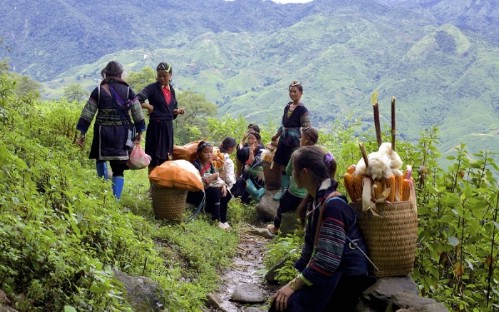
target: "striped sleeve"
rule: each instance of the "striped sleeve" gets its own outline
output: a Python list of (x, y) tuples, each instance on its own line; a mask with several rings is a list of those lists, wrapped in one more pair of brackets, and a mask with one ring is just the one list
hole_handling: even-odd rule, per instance
[(82, 132), (82, 133), (86, 133), (97, 111), (98, 106), (97, 105), (96, 99), (97, 95), (97, 87), (92, 93), (85, 105), (79, 119), (77, 124), (76, 129)]
[(310, 282), (310, 284), (320, 284), (326, 279), (332, 276), (336, 271), (340, 265), (342, 258), (344, 245), (346, 240), (345, 223), (344, 216), (340, 211), (339, 207), (335, 207), (332, 203), (328, 203), (325, 208), (327, 208), (323, 215), (323, 222), (318, 234), (319, 235), (316, 248), (310, 261), (302, 273), (305, 280)]
[(310, 268), (325, 275), (330, 275), (336, 271), (340, 264), (346, 237), (343, 222), (335, 218), (330, 217), (325, 219), (319, 233), (319, 238), (317, 244), (315, 256), (309, 264)]

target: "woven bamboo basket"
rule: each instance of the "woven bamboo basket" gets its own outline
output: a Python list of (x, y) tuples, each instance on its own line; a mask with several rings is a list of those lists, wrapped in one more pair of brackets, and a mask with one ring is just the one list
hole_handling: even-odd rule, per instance
[(275, 167), (271, 168), (271, 163), (266, 161), (263, 161), (262, 163), (264, 175), (265, 183), (265, 188), (268, 190), (277, 190), (281, 188), (281, 173), (278, 165), (274, 165), (274, 166)]
[(374, 270), (374, 274), (378, 277), (383, 277), (404, 276), (410, 274), (413, 270), (416, 252), (417, 233), (418, 223), (417, 213), (414, 201), (404, 201), (406, 202), (382, 203), (376, 204), (376, 215), (369, 211), (362, 212), (361, 204), (354, 203), (350, 204), (358, 211), (358, 222), (368, 248), (368, 255), (379, 270)]
[(175, 188), (166, 188), (153, 185), (151, 187), (151, 196), (153, 209), (156, 219), (163, 219), (174, 222), (180, 222), (182, 221), (184, 210), (185, 212), (186, 200), (188, 191), (183, 189)]

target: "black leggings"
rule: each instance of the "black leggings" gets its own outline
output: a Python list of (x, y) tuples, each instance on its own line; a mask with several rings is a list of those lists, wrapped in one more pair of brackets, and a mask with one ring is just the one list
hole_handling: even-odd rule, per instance
[(118, 176), (124, 176), (124, 171), (129, 169), (127, 165), (126, 166), (126, 161), (120, 160), (111, 160), (110, 162), (111, 170), (112, 168), (113, 177)]
[[(221, 187), (209, 187), (205, 189), (205, 212), (212, 214), (212, 220), (218, 220), (223, 223), (226, 222), (227, 212), (226, 206), (223, 212), (221, 206)], [(197, 192), (188, 192), (187, 200), (186, 201), (198, 207), (203, 198), (203, 191)]]
[(281, 197), (279, 201), (279, 204), (277, 210), (276, 216), (274, 219), (274, 227), (279, 228), (281, 224), (281, 220), (282, 216), (283, 213), (296, 211), (297, 208), (303, 199), (292, 194), (286, 189)]

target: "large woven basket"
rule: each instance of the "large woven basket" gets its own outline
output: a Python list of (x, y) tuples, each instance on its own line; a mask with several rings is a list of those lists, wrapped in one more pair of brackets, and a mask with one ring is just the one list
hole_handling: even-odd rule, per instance
[(175, 188), (166, 188), (157, 186), (153, 184), (151, 187), (151, 196), (153, 209), (156, 219), (163, 219), (168, 220), (174, 222), (180, 222), (182, 221), (184, 210), (185, 212), (186, 200), (188, 191), (183, 189)]
[(265, 183), (265, 188), (268, 190), (277, 190), (281, 188), (281, 173), (279, 169), (280, 166), (274, 164), (273, 168), (271, 168), (271, 163), (266, 161), (263, 161), (262, 163), (264, 175)]
[(374, 274), (378, 277), (404, 276), (410, 274), (413, 270), (416, 252), (417, 233), (418, 223), (417, 213), (414, 201), (404, 201), (406, 202), (384, 203), (377, 203), (375, 212), (377, 215), (370, 211), (362, 212), (361, 204), (352, 203), (351, 205), (358, 211), (358, 222), (368, 248), (368, 255), (379, 270), (374, 269)]

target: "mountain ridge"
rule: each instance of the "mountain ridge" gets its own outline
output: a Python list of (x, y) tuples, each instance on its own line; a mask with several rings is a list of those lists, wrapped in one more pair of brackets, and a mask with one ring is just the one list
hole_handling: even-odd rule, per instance
[[(329, 124), (350, 114), (362, 120), (363, 129), (372, 128), (372, 111), (369, 100), (372, 90), (379, 91), (382, 125), (389, 125), (389, 100), (396, 95), (398, 103), (398, 128), (401, 139), (415, 140), (424, 129), (436, 125), (441, 128), (443, 150), (449, 150), (463, 139), (476, 151), (481, 146), (499, 150), (498, 144), (493, 135), (498, 130), (499, 100), (495, 93), (494, 81), (499, 81), (498, 41), (486, 31), (476, 33), (475, 28), (489, 18), (491, 27), (495, 25), (497, 6), (464, 0), (450, 11), (444, 9), (454, 1), (422, 1), (402, 4), (389, 1), (378, 3), (371, 1), (316, 1), (306, 4), (281, 5), (253, 1), (231, 2), (232, 11), (223, 11), (229, 6), (223, 1), (209, 0), (194, 8), (179, 1), (166, 1), (172, 24), (179, 32), (161, 32), (153, 27), (146, 27), (153, 17), (138, 25), (131, 25), (128, 30), (135, 32), (153, 29), (147, 36), (156, 38), (154, 43), (149, 40), (138, 48), (132, 44), (121, 50), (114, 37), (107, 44), (116, 51), (102, 55), (95, 61), (76, 64), (58, 74), (55, 79), (45, 81), (45, 97), (58, 97), (63, 87), (71, 83), (78, 83), (90, 90), (100, 78), (100, 69), (111, 59), (118, 59), (129, 70), (136, 71), (148, 66), (154, 68), (157, 63), (165, 60), (173, 64), (175, 84), (178, 90), (191, 90), (205, 95), (207, 99), (218, 105), (220, 114), (242, 115), (255, 122), (267, 123), (281, 118), (283, 105), (288, 101), (287, 86), (291, 80), (297, 79), (303, 81), (305, 105), (310, 108), (314, 125), (327, 128)], [(487, 11), (472, 24), (466, 16), (470, 11)], [(180, 19), (172, 12), (184, 12), (190, 8), (193, 12), (177, 25), (172, 21)], [(103, 22), (99, 27), (94, 25), (89, 31), (105, 31), (109, 23)], [(70, 1), (58, 2), (74, 4), (76, 12), (81, 4)], [(146, 7), (150, 2), (146, 0), (139, 7)], [(70, 56), (62, 56), (59, 61), (67, 60)], [(232, 19), (233, 25), (223, 24)], [(86, 16), (92, 12), (86, 7)], [(455, 17), (448, 12), (458, 12)]]

